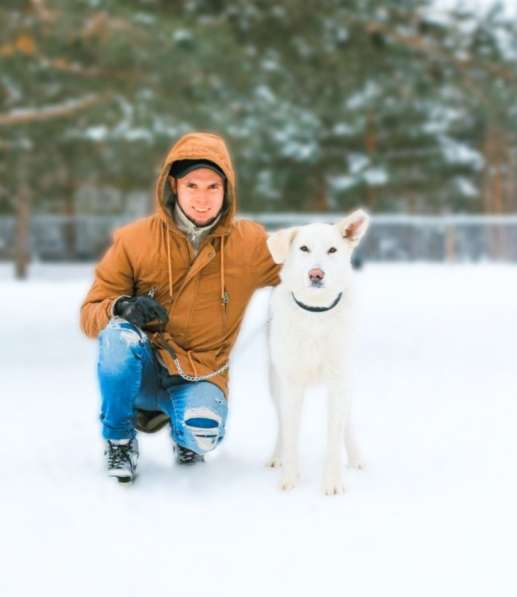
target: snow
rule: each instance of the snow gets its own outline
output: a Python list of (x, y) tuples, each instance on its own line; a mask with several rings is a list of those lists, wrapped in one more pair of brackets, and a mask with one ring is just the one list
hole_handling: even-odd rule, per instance
[(105, 596), (133, 594), (192, 596), (336, 595), (377, 596), (495, 595), (502, 597), (516, 595), (515, 553), (517, 486), (517, 415), (515, 354), (517, 267), (509, 265), (450, 266), (369, 264), (357, 274), (356, 349), (352, 355), (354, 422), (367, 465), (365, 472), (346, 472), (346, 495), (328, 498), (320, 493), (324, 434), (324, 389), (316, 388), (307, 395), (300, 449), (303, 476), (299, 488), (286, 494), (278, 489), (279, 475), (263, 466), (273, 446), (275, 421), (266, 386), (264, 322), (270, 289), (259, 290), (252, 298), (232, 360), (231, 404), (227, 438), (206, 464), (185, 470), (173, 464), (167, 432), (140, 437), (139, 478), (133, 487), (120, 487), (102, 474), (102, 446), (97, 418), (98, 396), (95, 374), (96, 342), (83, 337), (78, 328), (78, 307), (91, 282), (92, 265), (33, 265), (29, 282), (13, 281), (11, 265), (0, 264), (0, 312), (2, 317), (0, 451), (1, 459), (0, 592), (3, 597), (44, 595)]
[(372, 167), (365, 170), (363, 174), (364, 178), (369, 185), (373, 186), (386, 184), (388, 181), (388, 174), (384, 168), (380, 167)]
[(467, 177), (461, 176), (456, 176), (454, 179), (454, 183), (459, 193), (464, 196), (469, 197), (477, 197), (478, 191), (476, 187)]
[(187, 41), (191, 41), (193, 39), (193, 35), (191, 31), (186, 29), (176, 29), (172, 34), (172, 38), (174, 42), (179, 43)]
[(477, 170), (481, 170), (484, 165), (484, 159), (481, 153), (465, 144), (451, 138), (446, 135), (441, 135), (439, 141), (445, 159), (451, 163), (465, 164), (470, 165)]
[(103, 141), (107, 138), (108, 134), (108, 128), (104, 125), (99, 125), (95, 126), (92, 126), (85, 129), (84, 134), (85, 138), (87, 138), (93, 141), (97, 141), (98, 142)]
[(345, 105), (350, 110), (356, 110), (364, 107), (374, 100), (378, 96), (379, 92), (379, 86), (372, 81), (367, 81), (361, 90), (355, 93), (351, 94), (347, 97)]

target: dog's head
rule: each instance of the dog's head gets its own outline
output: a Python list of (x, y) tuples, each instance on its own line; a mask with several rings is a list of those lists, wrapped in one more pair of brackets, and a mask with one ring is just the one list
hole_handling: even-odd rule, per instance
[(332, 301), (339, 292), (347, 288), (351, 275), (351, 258), (353, 250), (359, 243), (368, 227), (370, 217), (364, 210), (358, 209), (335, 224), (325, 224), (317, 223), (304, 226), (287, 228), (276, 231), (268, 237), (267, 244), (274, 261), (283, 265), (280, 275), (282, 281), (301, 300), (315, 306), (323, 306)]

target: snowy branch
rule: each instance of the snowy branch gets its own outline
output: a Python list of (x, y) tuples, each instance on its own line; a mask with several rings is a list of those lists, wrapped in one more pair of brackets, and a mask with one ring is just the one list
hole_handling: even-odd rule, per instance
[(50, 120), (69, 116), (83, 110), (86, 110), (103, 101), (107, 101), (110, 96), (106, 94), (102, 95), (97, 94), (95, 95), (89, 95), (79, 99), (70, 100), (56, 105), (46, 106), (39, 108), (18, 109), (7, 113), (0, 114), (0, 126), (5, 126), (30, 123), (33, 122)]
[(121, 78), (130, 76), (135, 77), (134, 73), (126, 71), (121, 71), (109, 70), (93, 67), (86, 67), (80, 64), (62, 58), (50, 59), (44, 56), (38, 56), (37, 58), (40, 64), (46, 68), (50, 68), (71, 74), (89, 77), (117, 77)]

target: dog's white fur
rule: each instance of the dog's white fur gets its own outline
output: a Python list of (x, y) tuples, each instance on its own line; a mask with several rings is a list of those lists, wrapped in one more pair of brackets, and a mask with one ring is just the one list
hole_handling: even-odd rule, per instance
[[(328, 495), (339, 494), (344, 491), (342, 475), (344, 442), (350, 467), (362, 468), (350, 425), (346, 385), (347, 322), (352, 314), (350, 297), (352, 272), (351, 257), (354, 247), (358, 245), (369, 224), (369, 217), (365, 211), (357, 210), (336, 224), (313, 224), (279, 230), (268, 237), (267, 243), (274, 261), (284, 264), (280, 274), (281, 283), (273, 289), (270, 305), (271, 319), (268, 337), (270, 356), (269, 370), (271, 391), (278, 416), (278, 432), (276, 444), (269, 466), (282, 468), (281, 489), (291, 489), (296, 485), (299, 474), (297, 449), (302, 405), (305, 390), (309, 385), (323, 383), (328, 387), (327, 448), (322, 490)], [(323, 312), (310, 312), (298, 306), (291, 295), (307, 306), (329, 307), (341, 291), (343, 296), (334, 308)], [(325, 273), (321, 286), (317, 287), (311, 281), (308, 274), (312, 268), (319, 268)], [(337, 250), (328, 253), (331, 246)]]

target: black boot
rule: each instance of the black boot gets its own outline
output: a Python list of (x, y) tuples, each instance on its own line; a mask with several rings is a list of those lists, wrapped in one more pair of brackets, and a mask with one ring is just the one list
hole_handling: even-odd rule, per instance
[(174, 450), (176, 453), (176, 463), (183, 465), (189, 465), (205, 461), (204, 456), (200, 455), (193, 451), (185, 447), (181, 446), (177, 444), (174, 444)]
[(136, 468), (139, 454), (138, 447), (138, 443), (136, 438), (129, 440), (107, 440), (104, 453), (106, 466), (109, 476), (116, 477), (118, 481), (124, 483), (131, 482), (134, 478), (136, 474)]

